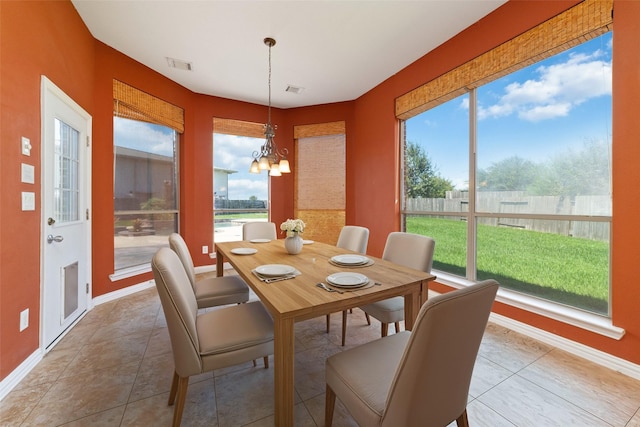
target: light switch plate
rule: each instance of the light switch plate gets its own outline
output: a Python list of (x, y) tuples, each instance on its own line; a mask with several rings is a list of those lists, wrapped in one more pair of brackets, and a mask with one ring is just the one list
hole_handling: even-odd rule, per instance
[(32, 147), (30, 143), (30, 139), (26, 137), (22, 137), (21, 140), (21, 150), (23, 155), (30, 156), (30, 152)]
[(35, 193), (33, 192), (22, 192), (22, 210), (25, 211), (34, 211), (35, 209)]

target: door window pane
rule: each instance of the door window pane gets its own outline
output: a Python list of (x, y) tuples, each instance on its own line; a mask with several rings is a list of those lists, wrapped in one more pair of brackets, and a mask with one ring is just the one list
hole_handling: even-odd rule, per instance
[(54, 165), (54, 217), (57, 218), (59, 224), (74, 221), (78, 221), (80, 217), (79, 208), (79, 190), (78, 176), (79, 170), (79, 132), (67, 124), (58, 119), (54, 119), (54, 130), (55, 134), (54, 141), (55, 150)]

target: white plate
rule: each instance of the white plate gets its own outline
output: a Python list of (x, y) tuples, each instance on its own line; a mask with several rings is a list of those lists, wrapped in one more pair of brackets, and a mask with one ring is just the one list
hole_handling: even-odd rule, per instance
[(257, 239), (251, 239), (250, 242), (253, 243), (266, 243), (271, 241), (271, 239), (259, 238)]
[(303, 244), (308, 245), (308, 244), (312, 244), (315, 242), (312, 240), (303, 240)]
[(348, 265), (359, 265), (366, 264), (369, 260), (367, 257), (359, 255), (351, 254), (345, 254), (341, 255), (337, 255), (331, 258), (332, 261), (339, 264)]
[(356, 287), (363, 286), (368, 283), (369, 279), (364, 275), (356, 273), (346, 272), (341, 272), (330, 275), (326, 278), (327, 282), (328, 282), (332, 285), (340, 287)]
[(255, 270), (259, 275), (265, 276), (274, 277), (287, 275), (295, 273), (295, 268), (291, 266), (287, 265), (277, 264), (269, 264), (267, 265), (258, 266)]
[(251, 248), (235, 248), (230, 250), (231, 253), (241, 255), (249, 255), (257, 253), (257, 249)]

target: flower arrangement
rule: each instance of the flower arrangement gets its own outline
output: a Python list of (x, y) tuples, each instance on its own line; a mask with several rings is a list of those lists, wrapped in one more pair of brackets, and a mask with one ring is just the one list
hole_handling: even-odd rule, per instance
[(280, 225), (280, 229), (286, 233), (287, 237), (292, 237), (296, 235), (296, 233), (303, 233), (305, 227), (305, 223), (299, 219), (288, 219)]

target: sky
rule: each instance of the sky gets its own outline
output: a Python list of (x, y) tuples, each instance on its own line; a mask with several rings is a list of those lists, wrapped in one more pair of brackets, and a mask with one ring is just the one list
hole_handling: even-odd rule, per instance
[[(555, 154), (580, 146), (587, 140), (611, 140), (611, 31), (588, 42), (478, 88), (477, 158), (478, 168), (486, 168), (501, 160), (515, 155), (536, 162), (543, 162)], [(466, 189), (468, 185), (469, 119), (469, 95), (464, 95), (408, 120), (406, 128), (407, 141), (421, 145), (442, 176), (452, 181), (457, 189)], [(254, 196), (261, 200), (268, 199), (268, 177), (265, 172), (256, 175), (248, 172), (252, 152), (265, 143), (263, 139), (214, 134), (214, 167), (238, 171), (229, 176), (229, 199), (244, 200)], [(129, 120), (114, 120), (114, 134), (118, 145), (172, 156), (173, 132), (162, 127)]]

